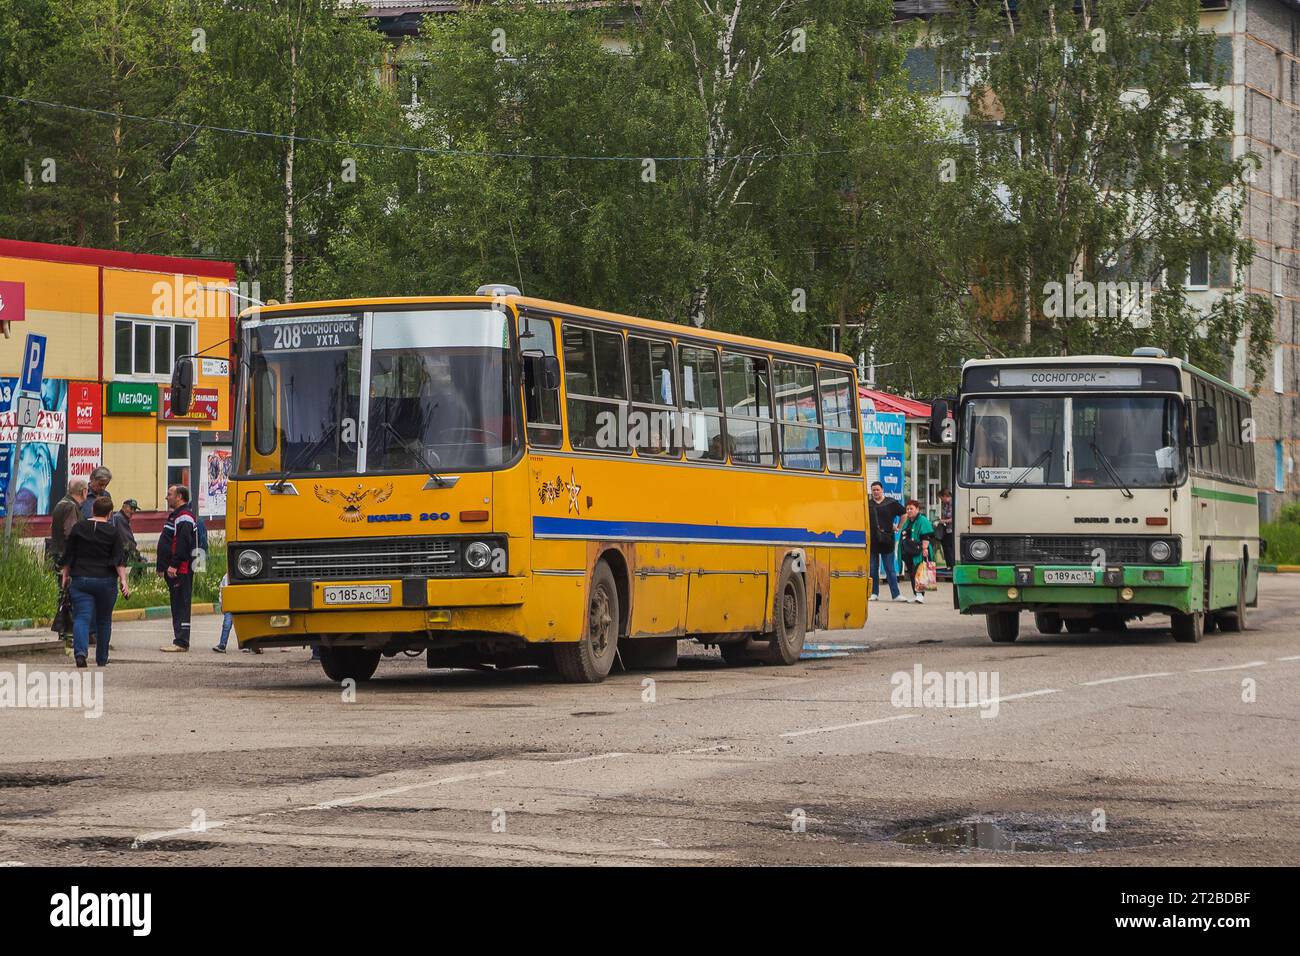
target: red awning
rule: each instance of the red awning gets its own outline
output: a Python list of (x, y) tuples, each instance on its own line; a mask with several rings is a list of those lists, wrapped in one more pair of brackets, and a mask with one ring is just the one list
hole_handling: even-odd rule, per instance
[(860, 398), (872, 401), (877, 412), (894, 413), (902, 413), (908, 418), (928, 419), (930, 415), (930, 404), (878, 391), (860, 387), (859, 392)]

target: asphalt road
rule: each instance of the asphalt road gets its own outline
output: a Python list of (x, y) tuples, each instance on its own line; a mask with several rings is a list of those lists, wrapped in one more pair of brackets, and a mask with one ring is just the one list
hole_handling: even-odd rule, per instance
[[(1293, 864), (1300, 853), (1300, 576), (1267, 575), (1247, 633), (1209, 635), (1198, 645), (1175, 644), (1161, 618), (1123, 634), (1039, 637), (1026, 616), (1016, 645), (991, 645), (980, 619), (957, 616), (946, 587), (926, 605), (874, 603), (866, 630), (813, 637), (854, 647), (844, 656), (809, 659), (793, 667), (728, 667), (713, 651), (688, 646), (674, 671), (618, 673), (597, 687), (553, 683), (532, 668), (496, 673), (426, 669), (422, 658), (387, 660), (349, 703), (303, 651), (213, 654), (220, 617), (196, 618), (195, 650), (185, 656), (161, 654), (167, 622), (118, 624), (112, 665), (103, 672), (102, 716), (88, 719), (81, 710), (0, 707), (0, 864), (628, 864), (816, 863)], [(958, 707), (953, 699), (903, 701), (897, 675), (917, 668), (986, 680), (982, 705)], [(61, 655), (0, 658), (0, 672), (72, 670)]]

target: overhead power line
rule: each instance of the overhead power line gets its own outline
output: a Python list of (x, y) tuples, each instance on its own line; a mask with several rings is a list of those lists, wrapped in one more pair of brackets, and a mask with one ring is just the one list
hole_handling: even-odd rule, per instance
[(612, 155), (535, 153), (414, 146), (402, 144), (351, 141), (195, 123), (164, 117), (153, 117), (0, 94), (0, 99), (30, 106), (89, 114), (112, 119), (158, 124), (195, 131), (355, 149), (387, 150), (414, 154), (476, 158), (643, 163), (647, 160), (658, 162), (711, 162), (719, 164), (789, 158), (803, 158), (850, 153), (848, 149), (831, 149), (811, 151), (762, 152), (731, 156), (677, 155)]

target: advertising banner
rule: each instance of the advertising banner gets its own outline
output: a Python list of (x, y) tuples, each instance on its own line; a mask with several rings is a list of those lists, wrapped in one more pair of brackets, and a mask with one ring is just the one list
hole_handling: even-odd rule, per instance
[(170, 398), (171, 386), (160, 386), (161, 400), (158, 418), (168, 420), (202, 420), (215, 421), (218, 416), (218, 390), (214, 388), (194, 388), (190, 411), (187, 415), (179, 416), (172, 413)]
[[(17, 429), (16, 403), (18, 392), (16, 377), (0, 378), (0, 449), (0, 459), (8, 462), (8, 471), (16, 470), (16, 479), (13, 484), (13, 513), (17, 516), (49, 514), (57, 494), (62, 495), (66, 480), (65, 443), (67, 436), (67, 421), (68, 381), (59, 379), (44, 379), (40, 393), (41, 407), (36, 428), (24, 429), (21, 458), (14, 464)], [(7, 509), (11, 502), (5, 501), (4, 505)]]
[(123, 382), (113, 382), (108, 384), (108, 393), (107, 412), (112, 415), (154, 415), (158, 408), (158, 387), (153, 384), (143, 384)]
[(68, 429), (70, 433), (92, 434), (102, 432), (103, 396), (103, 388), (99, 382), (73, 381), (69, 383), (69, 408)]
[(206, 447), (204, 451), (204, 469), (202, 479), (199, 485), (200, 495), (200, 513), (205, 516), (224, 516), (226, 512), (226, 498), (232, 464), (232, 455), (230, 447)]
[(92, 470), (102, 464), (102, 435), (96, 434), (70, 433), (67, 441), (68, 457), (67, 475), (69, 480), (78, 477), (88, 479)]

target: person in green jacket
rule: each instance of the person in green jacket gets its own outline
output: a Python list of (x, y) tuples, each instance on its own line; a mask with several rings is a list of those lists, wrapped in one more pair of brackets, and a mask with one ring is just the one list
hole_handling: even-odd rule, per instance
[(929, 518), (922, 512), (920, 503), (915, 499), (907, 501), (904, 520), (900, 528), (900, 555), (913, 591), (913, 602), (924, 603), (923, 592), (917, 589), (915, 579), (917, 567), (923, 562), (932, 560), (933, 545), (935, 530)]

